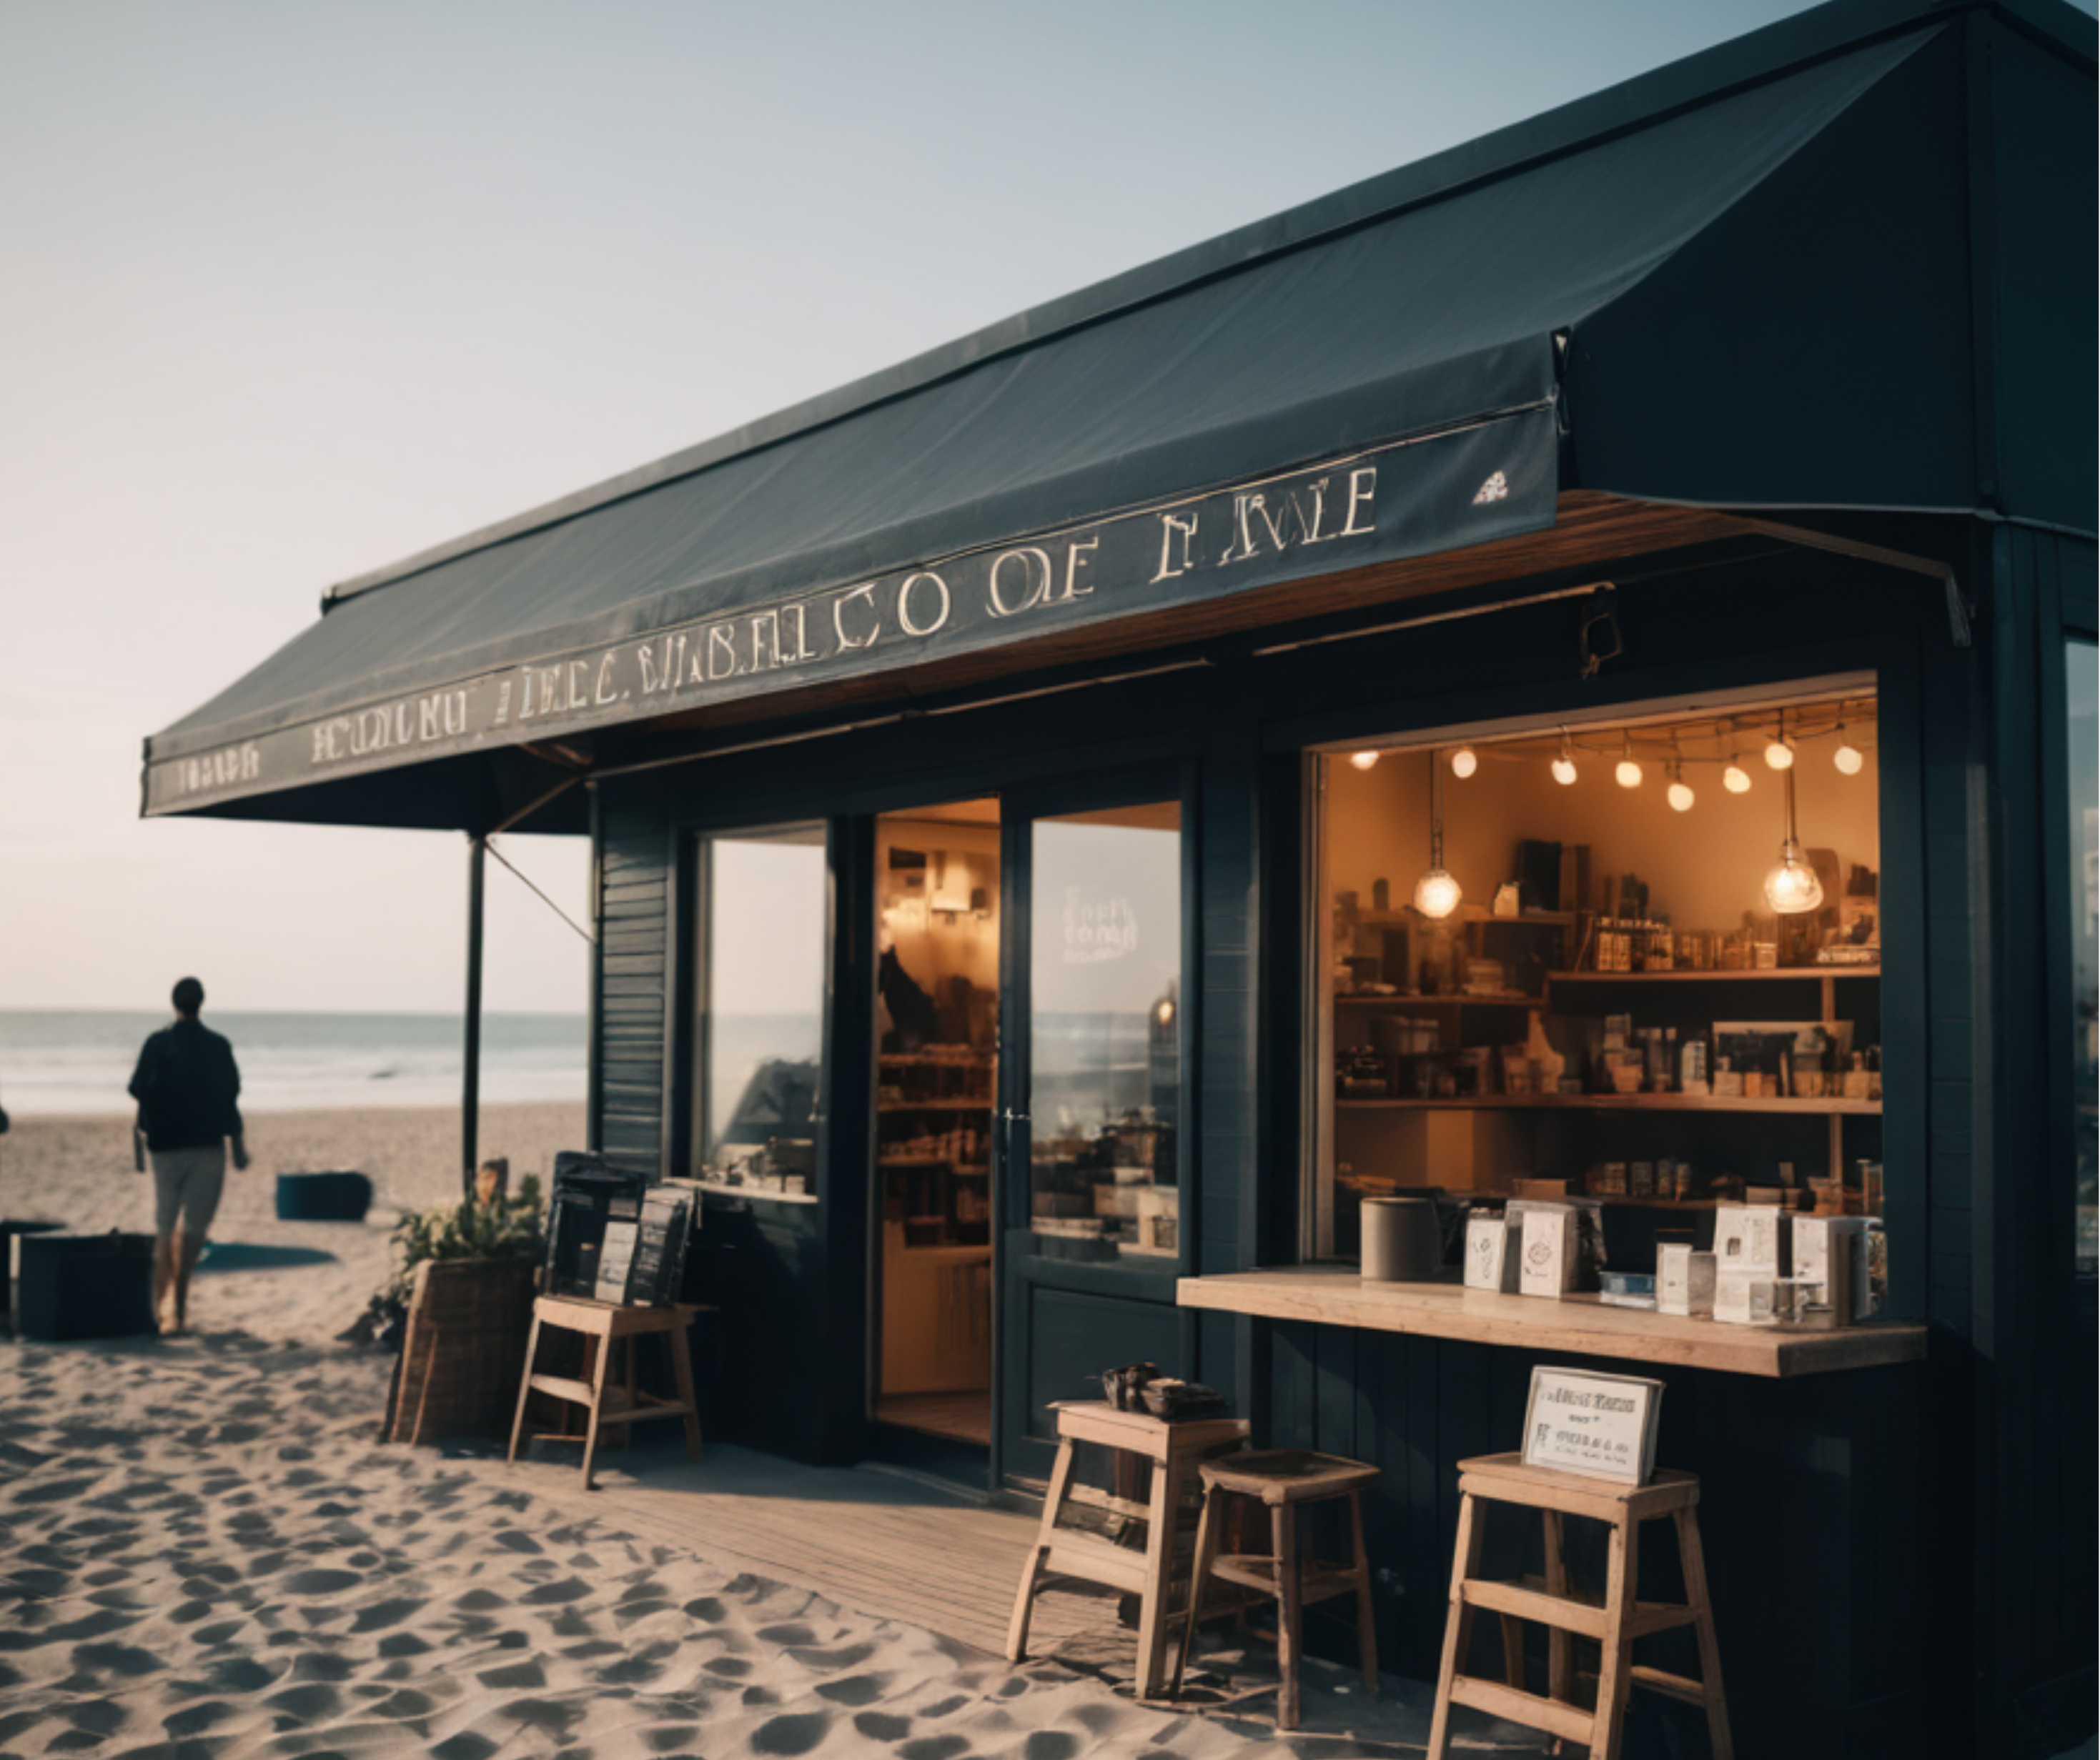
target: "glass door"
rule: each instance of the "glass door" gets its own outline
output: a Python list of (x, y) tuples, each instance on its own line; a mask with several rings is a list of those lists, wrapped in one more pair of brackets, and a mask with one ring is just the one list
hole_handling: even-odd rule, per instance
[(1005, 830), (1010, 889), (999, 1137), (1004, 1228), (1001, 1475), (1025, 1483), (1046, 1476), (1055, 1427), (1043, 1409), (1052, 1399), (1098, 1397), (1100, 1371), (1132, 1361), (1157, 1361), (1170, 1375), (1186, 1370), (1184, 1327), (1172, 1292), (1184, 1261), (1189, 1115), (1185, 975), (1189, 963), (1189, 858), (1178, 778), (1010, 801)]
[(1001, 930), (999, 802), (987, 797), (884, 815), (876, 821), (874, 852), (876, 962), (872, 1027), (874, 1090), (870, 1417), (889, 1431), (875, 1440), (890, 1457), (984, 1482), (991, 1437), (994, 1320), (991, 1162)]

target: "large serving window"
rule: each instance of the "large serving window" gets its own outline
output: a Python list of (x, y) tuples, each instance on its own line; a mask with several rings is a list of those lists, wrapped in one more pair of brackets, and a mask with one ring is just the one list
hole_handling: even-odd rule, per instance
[(701, 838), (697, 865), (697, 1018), (694, 1142), (699, 1174), (795, 1195), (814, 1195), (814, 1137), (820, 1100), (829, 922), (829, 873), (824, 827), (810, 824)]
[(1829, 1213), (1878, 1214), (1881, 1175), (1880, 843), (1876, 700), (1864, 682), (1714, 706), (1661, 706), (1604, 721), (1514, 723), (1379, 741), (1312, 755), (1319, 909), (1311, 926), (1305, 1256), (1356, 1257), (1364, 1198), (1432, 1190), (1447, 1195), (1446, 1218), (1482, 1199), (1581, 1197), (1601, 1210), (1606, 1238), (1682, 1227), (1722, 1202), (1765, 1201)]

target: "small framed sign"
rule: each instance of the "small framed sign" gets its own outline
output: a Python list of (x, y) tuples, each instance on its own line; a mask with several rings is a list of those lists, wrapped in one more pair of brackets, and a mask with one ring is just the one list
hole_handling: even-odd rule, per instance
[(1645, 1484), (1652, 1473), (1662, 1384), (1657, 1380), (1558, 1368), (1534, 1368), (1527, 1405), (1522, 1460), (1527, 1465), (1582, 1474), (1635, 1485)]

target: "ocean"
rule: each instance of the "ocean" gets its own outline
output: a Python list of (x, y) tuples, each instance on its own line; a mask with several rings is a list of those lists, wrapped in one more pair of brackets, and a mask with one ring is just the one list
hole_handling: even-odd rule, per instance
[[(461, 1095), (463, 1030), (460, 1018), (444, 1014), (218, 1011), (206, 1009), (205, 1023), (232, 1041), (241, 1075), (244, 1111), (457, 1106)], [(126, 1089), (143, 1038), (171, 1019), (164, 1012), (0, 1010), (0, 1105), (15, 1115), (125, 1113), (134, 1107)], [(586, 1090), (586, 1025), (585, 1015), (488, 1013), (483, 1018), (480, 1092), (483, 1102), (584, 1101)]]

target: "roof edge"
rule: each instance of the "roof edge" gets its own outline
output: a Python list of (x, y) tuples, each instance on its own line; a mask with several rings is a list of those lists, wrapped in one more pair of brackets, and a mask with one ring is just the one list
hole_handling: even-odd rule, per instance
[(1252, 265), (1620, 134), (1887, 37), (1977, 9), (2004, 11), (2016, 27), (2045, 37), (2074, 58), (2090, 56), (2071, 37), (2076, 25), (2093, 22), (2065, 0), (1833, 0), (1829, 2), (1505, 127), (1031, 307), (967, 335), (660, 459), (333, 585), (323, 596), (321, 609), (514, 538), (554, 525), (916, 392), (976, 367)]

